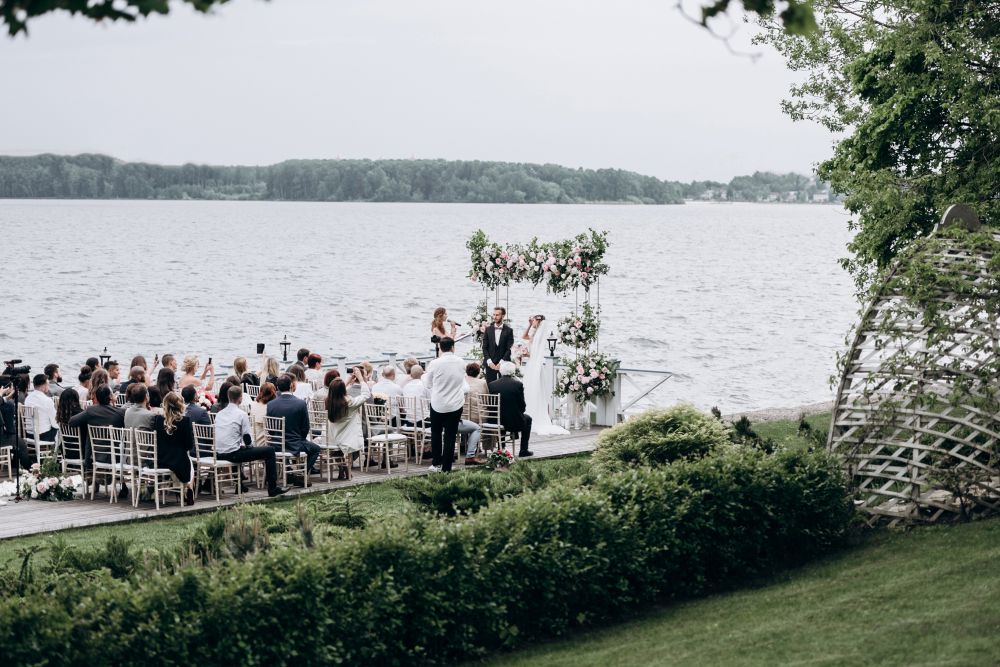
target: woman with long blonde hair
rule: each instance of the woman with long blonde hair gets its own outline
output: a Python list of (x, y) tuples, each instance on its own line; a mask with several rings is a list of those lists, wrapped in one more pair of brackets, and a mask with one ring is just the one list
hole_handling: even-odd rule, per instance
[(186, 415), (186, 405), (179, 393), (171, 391), (162, 400), (162, 415), (155, 415), (153, 424), (157, 437), (157, 465), (170, 469), (179, 480), (187, 485), (186, 500), (187, 504), (193, 504), (195, 477), (191, 457), (196, 455), (192, 422)]

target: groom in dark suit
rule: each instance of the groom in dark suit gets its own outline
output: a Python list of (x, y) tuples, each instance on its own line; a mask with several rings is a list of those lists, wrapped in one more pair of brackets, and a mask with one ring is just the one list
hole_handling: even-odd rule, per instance
[(497, 306), (493, 312), (493, 322), (486, 330), (483, 337), (483, 347), (484, 361), (483, 365), (485, 369), (487, 382), (494, 382), (498, 376), (499, 362), (504, 361), (510, 361), (514, 340), (513, 330), (503, 322), (507, 314), (505, 308)]
[(532, 422), (531, 416), (525, 413), (526, 406), (523, 384), (513, 376), (515, 365), (509, 361), (502, 361), (499, 366), (501, 377), (488, 385), (490, 392), (500, 396), (500, 422), (506, 432), (510, 433), (519, 434), (520, 446), (518, 457), (529, 457), (534, 454), (528, 448)]

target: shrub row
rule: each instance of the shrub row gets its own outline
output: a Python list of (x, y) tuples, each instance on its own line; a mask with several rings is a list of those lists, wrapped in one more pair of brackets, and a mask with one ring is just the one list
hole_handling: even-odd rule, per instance
[(239, 562), (230, 560), (130, 582), (95, 573), (66, 578), (53, 591), (0, 600), (0, 655), (5, 665), (216, 665), (431, 664), (474, 657), (610, 617), (638, 603), (719, 589), (828, 550), (844, 537), (852, 514), (838, 466), (823, 452), (782, 452), (772, 456), (748, 447), (721, 447), (711, 456), (656, 469), (639, 468), (601, 477), (589, 484), (561, 483), (486, 508), (460, 521), (413, 515), (308, 548), (276, 548)]

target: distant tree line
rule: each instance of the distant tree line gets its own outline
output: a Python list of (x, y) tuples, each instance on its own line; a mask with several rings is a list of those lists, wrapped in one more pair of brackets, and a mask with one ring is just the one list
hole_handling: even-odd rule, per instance
[[(762, 173), (735, 178), (728, 184), (704, 181), (685, 184), (615, 169), (573, 169), (557, 165), (470, 161), (422, 160), (294, 160), (263, 167), (186, 165), (174, 166), (124, 162), (105, 155), (60, 156), (48, 154), (28, 157), (0, 157), (0, 198), (160, 199), (508, 203), (571, 203), (614, 202), (644, 204), (681, 204), (685, 198), (736, 201), (808, 201), (819, 185), (806, 176)], [(771, 193), (783, 193), (777, 200)], [(796, 193), (790, 200), (786, 192)]]

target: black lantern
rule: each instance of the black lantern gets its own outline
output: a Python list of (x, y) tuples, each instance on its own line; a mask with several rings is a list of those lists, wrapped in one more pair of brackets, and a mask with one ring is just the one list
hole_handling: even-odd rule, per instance
[(550, 336), (547, 339), (548, 346), (551, 357), (554, 357), (555, 350), (557, 342), (557, 338), (555, 337), (554, 332), (550, 332)]
[(104, 368), (108, 365), (107, 364), (111, 357), (107, 352), (107, 347), (105, 346), (103, 350), (102, 354), (99, 355), (101, 367)]
[(288, 350), (291, 344), (288, 340), (286, 334), (280, 344), (282, 348), (283, 361), (286, 362), (288, 361)]

